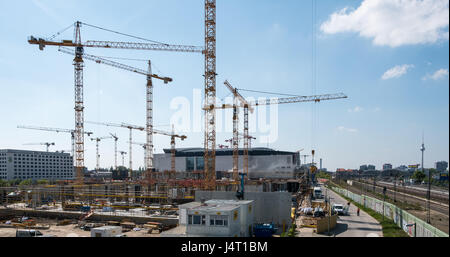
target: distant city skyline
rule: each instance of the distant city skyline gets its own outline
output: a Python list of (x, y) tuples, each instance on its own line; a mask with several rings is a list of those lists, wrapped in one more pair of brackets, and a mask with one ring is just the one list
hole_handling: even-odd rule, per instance
[[(422, 131), (425, 135), (425, 167), (434, 167), (437, 161), (449, 161), (449, 33), (448, 28), (449, 0), (421, 1), (380, 0), (318, 1), (227, 0), (217, 2), (217, 98), (222, 99), (230, 95), (223, 83), (226, 79), (235, 87), (259, 91), (301, 95), (345, 93), (349, 99), (328, 102), (282, 105), (278, 106), (278, 138), (268, 145), (259, 140), (269, 135), (259, 130), (254, 135), (257, 139), (251, 146), (294, 152), (304, 148), (303, 154), (311, 154), (311, 149), (316, 151), (315, 160), (323, 159), (323, 167), (332, 172), (339, 168), (357, 169), (364, 164), (373, 164), (380, 170), (383, 164), (390, 163), (395, 167), (421, 163)], [(70, 135), (17, 129), (17, 125), (26, 125), (73, 129), (74, 123), (72, 57), (58, 52), (57, 47), (47, 47), (42, 51), (27, 42), (27, 36), (49, 37), (78, 20), (113, 30), (166, 43), (203, 46), (204, 42), (204, 2), (176, 0), (136, 0), (131, 4), (121, 1), (25, 0), (21, 1), (1, 1), (0, 36), (0, 149), (45, 150), (45, 146), (28, 146), (27, 143), (55, 142), (50, 151), (71, 149)], [(84, 75), (85, 93), (85, 120), (145, 125), (145, 78), (86, 61)], [(204, 92), (204, 57), (200, 54), (189, 54), (101, 49), (85, 49), (88, 54), (152, 60), (153, 72), (175, 79), (168, 85), (154, 81), (154, 125), (167, 125), (180, 108), (173, 104), (179, 97), (189, 99), (191, 118), (198, 107), (195, 92)], [(119, 140), (119, 150), (128, 152), (128, 130), (86, 124), (85, 128), (94, 132), (94, 138), (117, 133)], [(82, 40), (134, 41), (126, 37), (82, 26)], [(108, 140), (100, 143), (101, 167), (108, 168), (114, 165), (114, 141)], [(203, 147), (204, 132), (187, 132), (187, 140), (177, 143), (177, 147)], [(86, 139), (85, 163), (90, 170), (96, 167), (95, 142)], [(143, 167), (144, 153), (141, 146), (133, 146), (133, 168)], [(170, 148), (170, 138), (155, 135), (155, 152)], [(230, 122), (231, 113), (221, 113), (217, 125), (224, 127)], [(217, 146), (232, 137), (231, 133), (221, 132), (217, 134)], [(146, 62), (117, 60), (119, 62), (146, 69)], [(74, 33), (70, 30), (56, 36), (55, 40), (72, 39)], [(145, 142), (145, 134), (136, 132), (132, 141)], [(270, 97), (270, 95), (242, 92), (245, 97)], [(254, 117), (263, 112), (269, 115), (270, 109), (260, 107)], [(313, 2), (317, 4), (313, 23)], [(203, 127), (201, 120), (191, 125)], [(171, 126), (160, 128), (171, 131)]]

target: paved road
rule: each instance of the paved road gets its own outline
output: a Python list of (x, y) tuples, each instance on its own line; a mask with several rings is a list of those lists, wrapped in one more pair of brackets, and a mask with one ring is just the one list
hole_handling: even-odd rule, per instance
[[(348, 216), (339, 216), (336, 228), (332, 232), (332, 236), (339, 237), (383, 237), (382, 228), (379, 222), (366, 213), (362, 211), (360, 212), (360, 216), (357, 216), (357, 207), (351, 204)], [(300, 228), (299, 231), (298, 237), (326, 237), (326, 235), (320, 235), (313, 233), (313, 229), (309, 228)], [(331, 203), (338, 203), (346, 205), (347, 201), (332, 191), (327, 189), (327, 193), (331, 198)], [(325, 194), (325, 188), (324, 191)]]

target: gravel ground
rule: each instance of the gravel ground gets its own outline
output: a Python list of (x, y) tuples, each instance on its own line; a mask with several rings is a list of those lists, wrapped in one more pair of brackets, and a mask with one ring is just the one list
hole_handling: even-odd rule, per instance
[[(43, 230), (39, 230), (42, 234), (47, 235), (53, 235), (57, 237), (91, 237), (90, 231), (85, 231), (78, 228), (76, 224), (72, 224), (64, 226), (56, 226), (57, 222), (58, 221), (52, 220), (36, 219), (38, 224), (49, 224), (51, 229)], [(159, 234), (147, 234), (148, 230), (144, 229), (140, 231), (132, 231), (123, 233), (128, 237), (159, 237)], [(16, 228), (0, 228), (0, 237), (15, 237), (16, 233)]]

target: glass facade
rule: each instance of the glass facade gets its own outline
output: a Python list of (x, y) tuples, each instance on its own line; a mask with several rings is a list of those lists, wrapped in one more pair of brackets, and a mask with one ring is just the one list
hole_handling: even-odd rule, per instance
[(194, 171), (195, 167), (195, 157), (187, 157), (186, 160), (186, 167), (187, 171)]
[(196, 169), (197, 171), (201, 171), (204, 170), (204, 157), (196, 157)]

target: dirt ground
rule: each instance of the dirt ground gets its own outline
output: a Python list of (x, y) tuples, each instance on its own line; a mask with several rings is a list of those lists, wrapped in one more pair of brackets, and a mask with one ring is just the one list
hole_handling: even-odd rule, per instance
[[(446, 216), (438, 212), (431, 210), (430, 215), (431, 221), (431, 225), (448, 234), (449, 232), (449, 217)], [(425, 211), (412, 210), (408, 210), (408, 212), (417, 217), (423, 220), (426, 220), (427, 214), (427, 212)]]
[[(44, 235), (52, 235), (58, 237), (91, 237), (91, 232), (82, 230), (83, 229), (78, 228), (76, 224), (72, 224), (64, 226), (57, 226), (57, 221), (49, 220), (37, 219), (37, 224), (46, 224), (50, 225), (50, 229), (46, 229), (38, 230)], [(129, 237), (159, 237), (159, 234), (148, 234), (148, 229), (143, 229), (140, 231), (131, 231), (122, 233)], [(0, 237), (15, 237), (16, 233), (16, 228), (0, 228)]]

